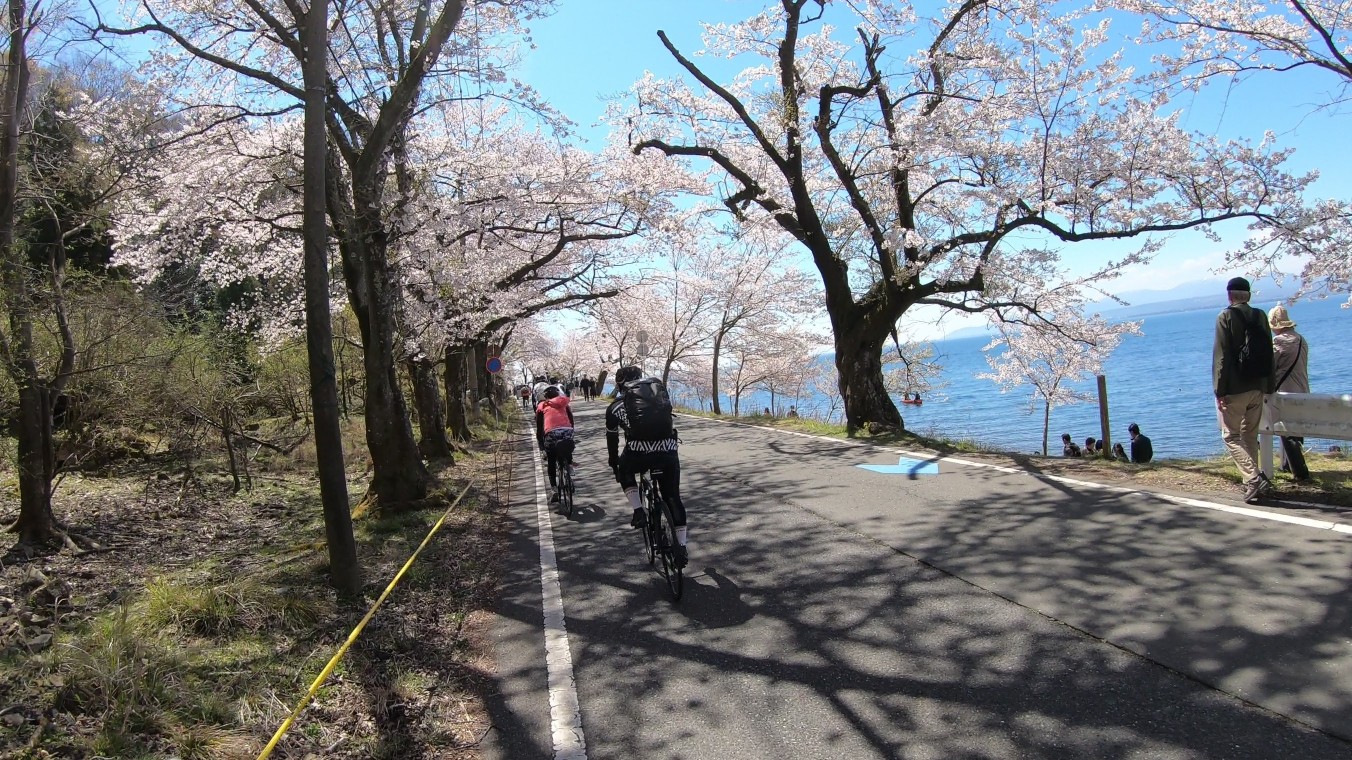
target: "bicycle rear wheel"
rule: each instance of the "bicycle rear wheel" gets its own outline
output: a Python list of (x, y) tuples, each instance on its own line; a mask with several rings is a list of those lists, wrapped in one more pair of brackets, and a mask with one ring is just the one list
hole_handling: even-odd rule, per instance
[(561, 509), (567, 517), (571, 517), (573, 513), (574, 503), (574, 486), (571, 471), (571, 461), (567, 464), (560, 465), (559, 484), (560, 505)]
[(653, 513), (650, 508), (652, 497), (652, 488), (645, 479), (640, 482), (640, 505), (648, 519), (641, 531), (643, 537), (647, 561), (650, 566), (654, 564), (656, 557), (656, 548), (654, 525), (651, 517)]
[(683, 569), (676, 564), (674, 554), (675, 548), (678, 544), (676, 533), (676, 529), (669, 505), (663, 500), (661, 512), (663, 516), (660, 541), (663, 549), (661, 553), (663, 565), (663, 573), (668, 587), (674, 601), (679, 601), (683, 593)]

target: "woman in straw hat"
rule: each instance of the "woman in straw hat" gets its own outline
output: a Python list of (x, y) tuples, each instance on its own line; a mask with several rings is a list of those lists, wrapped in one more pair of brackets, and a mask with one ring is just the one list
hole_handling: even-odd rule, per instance
[[(1275, 373), (1278, 392), (1309, 393), (1308, 364), (1308, 344), (1296, 330), (1296, 323), (1291, 320), (1287, 308), (1279, 303), (1270, 311), (1270, 325), (1273, 331), (1273, 341), (1275, 357)], [(1296, 482), (1305, 482), (1311, 478), (1303, 453), (1303, 437), (1282, 437), (1281, 439), (1283, 456), (1282, 471), (1289, 471)]]

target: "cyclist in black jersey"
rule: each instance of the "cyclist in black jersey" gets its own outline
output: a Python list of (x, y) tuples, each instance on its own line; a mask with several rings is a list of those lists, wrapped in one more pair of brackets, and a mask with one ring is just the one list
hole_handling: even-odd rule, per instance
[[(688, 556), (686, 548), (687, 533), (686, 516), (679, 492), (680, 469), (677, 434), (671, 422), (671, 409), (669, 403), (642, 408), (645, 419), (641, 425), (630, 416), (634, 412), (636, 400), (631, 398), (626, 404), (626, 394), (636, 394), (640, 383), (661, 383), (654, 378), (642, 379), (642, 371), (633, 365), (619, 368), (615, 376), (617, 392), (616, 398), (608, 407), (605, 414), (606, 436), (609, 463), (633, 510), (630, 526), (642, 528), (646, 523), (637, 485), (637, 473), (648, 470), (660, 470), (659, 487), (671, 508), (678, 546), (674, 548), (674, 556), (678, 567), (684, 567)], [(624, 451), (619, 451), (618, 441), (621, 429), (626, 434)], [(650, 415), (667, 418), (653, 421)]]

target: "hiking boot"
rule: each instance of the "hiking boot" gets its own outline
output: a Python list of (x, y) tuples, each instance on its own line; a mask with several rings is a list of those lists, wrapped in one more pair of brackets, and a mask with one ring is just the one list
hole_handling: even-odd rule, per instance
[(642, 528), (646, 526), (646, 516), (643, 508), (633, 510), (633, 515), (631, 519), (630, 526), (634, 528)]
[(676, 568), (684, 568), (688, 563), (688, 554), (687, 547), (683, 545), (675, 545), (672, 549), (673, 562)]

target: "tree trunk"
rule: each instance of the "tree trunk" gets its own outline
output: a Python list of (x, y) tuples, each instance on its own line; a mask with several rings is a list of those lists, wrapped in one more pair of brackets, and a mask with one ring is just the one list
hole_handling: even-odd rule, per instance
[(415, 403), (419, 424), (419, 448), (423, 456), (430, 460), (452, 460), (452, 450), (446, 434), (445, 417), (443, 413), (443, 405), (434, 363), (426, 358), (408, 362), (408, 368), (414, 393)]
[(881, 358), (884, 344), (889, 334), (890, 326), (895, 320), (833, 320), (835, 360), (839, 376), (839, 386), (844, 406), (848, 434), (853, 435), (863, 428), (873, 433), (889, 430), (904, 431), (903, 420), (898, 409), (885, 388)]
[(480, 341), (475, 344), (475, 350), (473, 368), (478, 375), (478, 387), (483, 395), (479, 398), (486, 398), (495, 418), (501, 418), (501, 395), (498, 391), (497, 376), (487, 370), (487, 362), (490, 357), (490, 347), (486, 341)]
[(722, 343), (725, 335), (721, 330), (715, 334), (713, 346), (712, 359), (712, 374), (711, 378), (712, 396), (711, 402), (712, 406), (712, 412), (717, 415), (722, 415), (720, 403), (719, 378), (719, 363)]
[(40, 377), (36, 361), (31, 300), (25, 254), (16, 247), (16, 226), (19, 214), (18, 169), (21, 121), (24, 113), (30, 73), (25, 44), (29, 34), (27, 4), (21, 0), (11, 0), (7, 5), (10, 31), (3, 102), (0, 106), (5, 128), (0, 135), (0, 272), (3, 276), (3, 296), (9, 319), (9, 334), (0, 334), (4, 363), (16, 385), (19, 397), (18, 450), (20, 514), (11, 529), (18, 534), (21, 545), (42, 545), (51, 543), (61, 529), (53, 514), (51, 504), (51, 480), (55, 469), (51, 409), (52, 394)]
[(28, 362), (32, 374), (24, 373), (26, 377), (19, 389), (18, 466), (20, 498), (20, 512), (18, 520), (11, 529), (19, 535), (19, 543), (31, 546), (54, 545), (61, 527), (53, 515), (51, 501), (52, 494), (51, 485), (54, 469), (54, 447), (50, 410), (50, 396), (36, 376), (36, 367)]
[(445, 395), (447, 406), (447, 424), (453, 437), (459, 441), (468, 441), (471, 437), (468, 410), (464, 404), (467, 382), (466, 371), (467, 351), (464, 347), (448, 345), (446, 349), (446, 362), (444, 374)]
[[(346, 478), (340, 419), (347, 405), (340, 411), (329, 290), (330, 285), (328, 221), (326, 211), (329, 154), (327, 143), (325, 89), (327, 75), (325, 54), (305, 58), (303, 73), (306, 89), (303, 156), (303, 269), (305, 296), (307, 358), (316, 452), (316, 466), (328, 548), (330, 584), (342, 594), (355, 595), (361, 588), (361, 574), (356, 552)], [(305, 28), (306, 50), (327, 51), (327, 4), (313, 5)]]
[(1043, 456), (1047, 456), (1049, 452), (1049, 429), (1050, 411), (1051, 405), (1049, 401), (1044, 404), (1044, 420), (1042, 446), (1042, 452)]
[(354, 209), (334, 227), (341, 231), (340, 244), (350, 301), (362, 332), (365, 379), (365, 414), (367, 443), (374, 471), (371, 487), (379, 512), (393, 512), (411, 506), (426, 497), (431, 477), (423, 462), (414, 438), (406, 404), (399, 383), (396, 350), (396, 315), (399, 309), (398, 295), (387, 253), (387, 235), (379, 220), (379, 188), (353, 177)]

